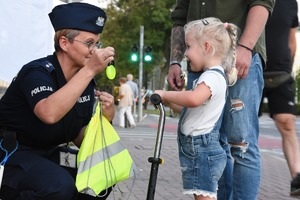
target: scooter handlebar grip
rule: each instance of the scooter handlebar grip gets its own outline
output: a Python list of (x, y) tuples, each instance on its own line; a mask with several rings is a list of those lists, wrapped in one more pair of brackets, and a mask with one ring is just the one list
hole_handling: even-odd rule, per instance
[(157, 105), (161, 103), (161, 98), (159, 94), (154, 93), (154, 95), (153, 93), (150, 97), (150, 101), (155, 105)]

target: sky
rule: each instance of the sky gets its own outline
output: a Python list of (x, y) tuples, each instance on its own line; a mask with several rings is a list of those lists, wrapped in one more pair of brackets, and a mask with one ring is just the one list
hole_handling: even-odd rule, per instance
[[(99, 7), (104, 8), (106, 7), (108, 2), (110, 1), (108, 0), (83, 0), (80, 2), (83, 2), (95, 5)], [(62, 3), (61, 2), (60, 0), (59, 0), (53, 0), (53, 5), (55, 6)], [(68, 0), (64, 0), (64, 2), (72, 2), (72, 0)], [(77, 1), (76, 2), (79, 0), (73, 0), (74, 2)]]

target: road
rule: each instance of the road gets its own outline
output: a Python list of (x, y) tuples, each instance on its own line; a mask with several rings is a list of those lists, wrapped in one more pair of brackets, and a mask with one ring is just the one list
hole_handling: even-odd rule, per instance
[[(154, 154), (154, 149), (158, 123), (158, 115), (147, 115), (142, 121), (137, 123), (137, 127), (133, 129), (126, 128), (122, 129), (118, 127), (117, 118), (114, 122), (114, 126), (120, 136), (121, 140), (130, 152), (137, 167), (137, 173), (135, 178), (128, 179), (118, 184), (118, 186), (107, 200), (119, 200), (123, 199), (136, 200), (141, 200), (146, 199), (147, 194), (149, 177), (151, 166), (147, 159)], [(258, 200), (283, 200), (296, 199), (289, 197), (290, 183), (290, 176), (287, 165), (282, 152), (281, 137), (275, 126), (273, 121), (267, 115), (263, 115), (260, 119), (260, 133), (259, 144), (262, 160), (262, 178)], [(155, 200), (162, 200), (169, 199), (184, 200), (193, 199), (193, 196), (182, 195), (181, 173), (179, 167), (177, 152), (176, 132), (178, 119), (167, 117), (165, 125), (161, 153), (161, 157), (165, 160), (164, 164), (159, 166), (155, 195)], [(298, 138), (300, 135), (300, 119), (298, 116), (296, 123)]]

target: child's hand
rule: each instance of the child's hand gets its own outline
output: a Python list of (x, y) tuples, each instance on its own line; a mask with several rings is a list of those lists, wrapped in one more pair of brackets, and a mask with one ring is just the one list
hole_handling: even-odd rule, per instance
[(154, 93), (158, 94), (161, 98), (161, 100), (164, 105), (168, 105), (168, 101), (167, 103), (166, 99), (164, 99), (164, 94), (167, 92), (163, 90), (155, 90)]
[(160, 95), (160, 96), (163, 101), (163, 97), (164, 91), (163, 90), (156, 90), (153, 92), (159, 95)]

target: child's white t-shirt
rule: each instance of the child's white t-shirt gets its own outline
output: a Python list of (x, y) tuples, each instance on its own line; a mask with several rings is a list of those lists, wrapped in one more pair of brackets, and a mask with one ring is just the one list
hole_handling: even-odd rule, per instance
[[(195, 80), (193, 88), (197, 87), (197, 85), (203, 82), (210, 88), (211, 92), (211, 97), (203, 104), (197, 107), (192, 108), (188, 108), (182, 121), (182, 130), (181, 130), (183, 134), (193, 136), (206, 134), (210, 132), (219, 118), (222, 113), (226, 100), (226, 94), (227, 84), (225, 79), (223, 75), (219, 72), (212, 70), (207, 70), (201, 74), (199, 78)], [(221, 66), (217, 66), (210, 69), (216, 68), (224, 72), (224, 70)]]

